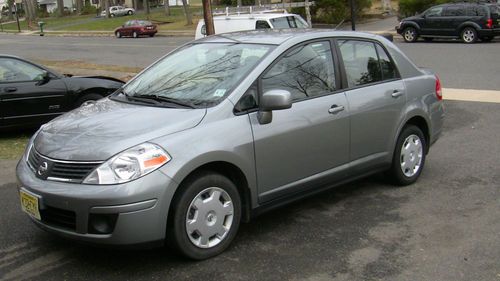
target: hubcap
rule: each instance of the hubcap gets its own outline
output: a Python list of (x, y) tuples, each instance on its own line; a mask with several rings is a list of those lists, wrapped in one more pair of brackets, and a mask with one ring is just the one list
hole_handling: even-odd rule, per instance
[(408, 29), (407, 31), (406, 29), (405, 35), (405, 39), (408, 41), (413, 41), (415, 36), (415, 31), (412, 29)]
[(464, 41), (468, 42), (472, 42), (473, 41), (475, 36), (473, 31), (469, 29), (468, 29), (464, 31), (463, 37)]
[(198, 193), (189, 205), (186, 217), (186, 232), (191, 242), (196, 246), (200, 248), (210, 248), (215, 246), (225, 239), (232, 225), (234, 210), (232, 200), (228, 193), (222, 189), (217, 187), (210, 187)]
[(401, 169), (403, 173), (406, 177), (411, 177), (415, 175), (420, 169), (422, 160), (423, 153), (423, 149), (422, 144), (420, 138), (416, 135), (409, 135), (403, 143), (400, 156), (400, 161)]

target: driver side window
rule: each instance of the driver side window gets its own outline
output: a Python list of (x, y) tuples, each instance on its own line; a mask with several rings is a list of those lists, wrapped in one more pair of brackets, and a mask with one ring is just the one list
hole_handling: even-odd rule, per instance
[(442, 7), (434, 7), (436, 8), (431, 8), (426, 14), (427, 17), (440, 17), (442, 13), (443, 9)]
[(43, 80), (44, 75), (45, 71), (37, 67), (28, 63), (16, 59), (8, 58), (0, 58), (0, 82), (11, 82), (34, 81), (38, 81)]
[(279, 89), (289, 91), (294, 101), (331, 93), (337, 89), (335, 82), (335, 77), (333, 59), (329, 41), (310, 43), (296, 47), (289, 51), (274, 64), (264, 75), (261, 79), (263, 93), (272, 90)]

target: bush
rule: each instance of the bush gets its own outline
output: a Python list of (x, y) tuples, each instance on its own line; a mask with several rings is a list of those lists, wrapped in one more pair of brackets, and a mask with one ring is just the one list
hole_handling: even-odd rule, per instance
[(400, 16), (405, 17), (407, 17), (412, 16), (416, 14), (421, 13), (430, 7), (435, 5), (444, 3), (449, 1), (443, 0), (400, 0), (399, 5), (399, 10)]
[[(315, 6), (312, 6), (311, 12), (312, 12), (315, 22), (327, 23), (328, 24), (338, 23), (349, 18), (350, 18), (350, 0), (317, 0)], [(356, 17), (359, 17), (362, 13), (363, 9), (371, 7), (371, 0), (355, 0), (355, 8)]]
[(86, 15), (97, 14), (97, 8), (91, 5), (87, 1), (85, 5), (82, 9), (81, 15)]

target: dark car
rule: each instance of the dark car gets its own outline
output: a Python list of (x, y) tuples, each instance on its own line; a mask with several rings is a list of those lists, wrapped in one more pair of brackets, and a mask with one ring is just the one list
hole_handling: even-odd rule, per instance
[(397, 32), (402, 35), (406, 42), (415, 42), (420, 37), (424, 38), (426, 41), (430, 41), (434, 38), (459, 38), (466, 43), (473, 43), (480, 39), (485, 42), (490, 41), (496, 36), (500, 35), (499, 14), (499, 9), (497, 4), (481, 3), (470, 3), (463, 2), (459, 3), (452, 3), (435, 6), (430, 8), (419, 15), (403, 19), (398, 27), (396, 27)]
[(28, 127), (42, 124), (65, 112), (80, 106), (83, 102), (100, 99), (110, 94), (123, 85), (123, 82), (117, 79), (104, 77), (71, 77), (67, 75), (61, 75), (42, 66), (14, 56), (0, 55), (0, 128), (19, 127)]
[(130, 36), (136, 38), (140, 36), (145, 35), (152, 37), (157, 33), (157, 26), (149, 21), (139, 20), (130, 20), (125, 23), (122, 27), (115, 29), (115, 37), (120, 38), (126, 36)]

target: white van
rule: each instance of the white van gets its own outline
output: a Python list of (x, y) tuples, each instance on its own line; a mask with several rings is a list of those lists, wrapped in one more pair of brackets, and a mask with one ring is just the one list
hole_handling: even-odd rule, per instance
[[(309, 27), (307, 23), (300, 15), (284, 13), (259, 13), (257, 14), (246, 14), (222, 16), (217, 16), (213, 17), (215, 32), (216, 34), (239, 31), (262, 29), (271, 28), (275, 29), (288, 28), (307, 28)], [(196, 31), (195, 40), (206, 36), (206, 30), (204, 21), (202, 18), (198, 23)]]

